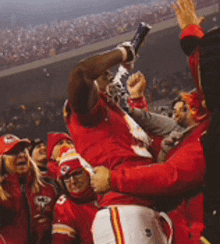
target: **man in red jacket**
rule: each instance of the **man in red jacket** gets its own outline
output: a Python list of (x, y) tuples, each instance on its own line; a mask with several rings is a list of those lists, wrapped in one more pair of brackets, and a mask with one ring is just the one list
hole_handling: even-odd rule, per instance
[(60, 197), (56, 203), (55, 208), (53, 226), (53, 244), (61, 244), (59, 243), (72, 244), (76, 243), (79, 244), (93, 244), (91, 229), (92, 223), (95, 216), (98, 210), (96, 199), (97, 197), (90, 185), (90, 176), (88, 172), (84, 170), (80, 162), (82, 159), (74, 150), (70, 150), (62, 155), (59, 165), (59, 169), (58, 176), (60, 182), (64, 189), (65, 194)]
[(0, 153), (1, 157), (0, 170), (1, 175), (0, 177), (1, 181), (0, 192), (0, 224), (0, 239), (1, 243), (16, 244), (14, 243), (25, 244), (29, 243), (32, 244), (50, 244), (52, 237), (51, 233), (53, 208), (55, 204), (57, 197), (56, 189), (51, 185), (42, 181), (39, 170), (36, 165), (31, 159), (27, 147), (30, 147), (30, 141), (26, 139), (20, 139), (13, 135), (8, 134), (0, 137)]
[[(136, 54), (132, 45), (125, 43), (115, 49), (105, 53), (95, 55), (80, 61), (72, 71), (70, 78), (68, 92), (68, 102), (66, 108), (66, 120), (67, 126), (75, 144), (77, 152), (93, 166), (97, 166), (104, 165), (112, 170), (126, 168), (133, 166), (144, 165), (150, 164), (154, 162), (151, 154), (148, 150), (150, 146), (150, 138), (133, 119), (108, 97), (99, 91), (99, 83), (107, 80), (107, 83), (111, 83), (113, 78), (107, 70), (115, 65), (122, 63), (126, 66), (126, 62), (134, 60)], [(153, 198), (145, 198), (141, 196), (133, 196), (112, 191), (107, 194), (98, 196), (99, 203), (102, 208), (97, 214), (93, 224), (93, 230), (95, 243), (118, 242), (127, 243), (147, 243), (151, 242), (164, 243), (168, 243), (168, 238), (163, 232), (161, 224), (157, 221), (159, 219), (159, 213), (153, 210), (154, 202)], [(158, 118), (158, 122), (162, 123)], [(171, 123), (173, 127), (175, 123)]]

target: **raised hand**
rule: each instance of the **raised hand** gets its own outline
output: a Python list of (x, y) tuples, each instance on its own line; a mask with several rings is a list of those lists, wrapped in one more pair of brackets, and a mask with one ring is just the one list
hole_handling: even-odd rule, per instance
[(191, 25), (200, 25), (206, 19), (203, 17), (199, 17), (196, 12), (194, 0), (178, 0), (177, 3), (173, 3), (173, 8), (175, 12), (178, 22), (179, 25), (182, 31), (183, 30), (188, 26)]
[(132, 75), (128, 78), (127, 84), (129, 93), (131, 98), (138, 98), (143, 96), (145, 92), (145, 90), (147, 86), (148, 85), (146, 80), (143, 74), (139, 71), (138, 72)]

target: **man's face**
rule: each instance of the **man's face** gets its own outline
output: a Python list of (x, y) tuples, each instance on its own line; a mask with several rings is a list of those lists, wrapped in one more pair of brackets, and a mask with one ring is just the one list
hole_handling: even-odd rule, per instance
[(184, 102), (180, 101), (176, 103), (175, 103), (173, 111), (173, 118), (180, 126), (184, 126), (184, 127), (186, 126), (188, 122), (186, 121), (188, 120), (187, 116), (188, 112), (187, 113), (186, 104), (185, 106)]
[(35, 163), (39, 166), (41, 167), (45, 167), (47, 163), (47, 154), (46, 147), (45, 143), (42, 142), (42, 143), (36, 145), (32, 152), (32, 158)]
[(54, 148), (52, 154), (52, 158), (53, 160), (57, 160), (61, 155), (61, 150), (63, 147), (70, 148), (75, 148), (73, 142), (71, 140), (65, 139), (60, 141), (59, 141)]
[(89, 186), (90, 182), (90, 178), (88, 173), (83, 169), (78, 169), (74, 171), (73, 170), (72, 174), (64, 179), (64, 182), (69, 193), (78, 194), (79, 194), (85, 191)]
[(27, 174), (29, 172), (30, 168), (30, 162), (29, 162), (27, 154), (24, 148), (20, 145), (18, 145), (9, 155), (5, 155), (4, 157), (6, 165), (7, 168), (11, 171), (17, 173), (21, 176), (23, 176)]

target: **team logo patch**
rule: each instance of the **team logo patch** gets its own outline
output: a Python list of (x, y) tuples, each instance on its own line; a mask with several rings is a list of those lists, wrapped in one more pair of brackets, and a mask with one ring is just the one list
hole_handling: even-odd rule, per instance
[(61, 167), (61, 175), (63, 176), (67, 174), (68, 174), (68, 173), (70, 170), (70, 166), (65, 165)]
[(67, 201), (67, 199), (65, 195), (61, 195), (57, 201), (57, 204), (62, 205)]
[(47, 196), (37, 196), (35, 199), (35, 204), (43, 208), (45, 208), (45, 206), (49, 204), (51, 202), (51, 198)]
[(4, 143), (8, 145), (12, 144), (19, 140), (19, 138), (13, 135), (9, 134), (7, 135), (5, 135), (3, 139)]

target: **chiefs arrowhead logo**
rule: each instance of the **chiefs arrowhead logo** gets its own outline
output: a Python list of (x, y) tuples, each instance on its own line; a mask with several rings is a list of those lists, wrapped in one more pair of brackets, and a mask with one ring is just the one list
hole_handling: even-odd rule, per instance
[(13, 135), (9, 134), (8, 134), (4, 136), (3, 140), (5, 144), (9, 145), (15, 143), (17, 141), (19, 141), (19, 138)]
[(51, 202), (51, 198), (47, 196), (37, 196), (35, 199), (35, 204), (43, 208)]
[(70, 166), (65, 165), (61, 167), (61, 175), (64, 176), (70, 171)]

